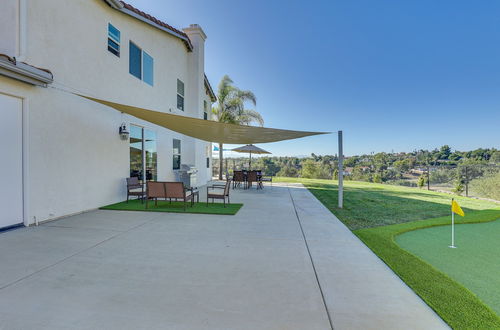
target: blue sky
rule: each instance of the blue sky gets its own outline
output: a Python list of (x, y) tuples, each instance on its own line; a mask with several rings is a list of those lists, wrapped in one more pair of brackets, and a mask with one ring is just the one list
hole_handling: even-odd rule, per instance
[[(448, 143), (453, 149), (466, 150), (481, 147), (500, 147), (500, 1), (423, 0), (415, 1), (383, 0), (277, 1), (259, 0), (249, 1), (163, 0), (127, 0), (133, 5), (178, 28), (194, 23), (200, 24), (208, 35), (206, 46), (206, 72), (215, 89), (223, 74), (228, 74), (240, 88), (253, 90), (258, 99), (256, 110), (264, 116), (265, 126), (301, 130), (344, 131), (346, 155), (385, 151), (410, 151), (416, 149), (431, 149)], [(278, 155), (336, 154), (336, 134), (270, 144), (260, 145)]]

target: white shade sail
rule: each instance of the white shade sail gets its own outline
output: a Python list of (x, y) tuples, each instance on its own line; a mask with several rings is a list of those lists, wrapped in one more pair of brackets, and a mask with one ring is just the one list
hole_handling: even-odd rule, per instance
[(177, 115), (116, 103), (79, 94), (74, 94), (85, 98), (113, 108), (117, 110), (177, 132), (191, 137), (210, 142), (233, 144), (243, 144), (266, 143), (300, 138), (310, 136), (324, 134), (329, 134), (329, 132), (321, 132), (299, 131), (269, 128), (229, 124), (206, 120), (190, 117)]

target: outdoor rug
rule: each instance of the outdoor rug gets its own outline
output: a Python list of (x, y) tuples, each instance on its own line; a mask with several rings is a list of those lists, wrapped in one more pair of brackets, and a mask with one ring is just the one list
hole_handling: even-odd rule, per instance
[(235, 215), (244, 204), (237, 203), (227, 204), (225, 208), (222, 203), (208, 203), (204, 202), (194, 203), (193, 207), (189, 202), (186, 205), (186, 210), (184, 210), (184, 202), (179, 202), (159, 201), (155, 207), (155, 203), (150, 201), (147, 210), (146, 207), (146, 203), (142, 203), (139, 199), (129, 200), (128, 204), (126, 201), (101, 207), (100, 209), (105, 210), (135, 211), (158, 212), (182, 213), (203, 214), (230, 215)]

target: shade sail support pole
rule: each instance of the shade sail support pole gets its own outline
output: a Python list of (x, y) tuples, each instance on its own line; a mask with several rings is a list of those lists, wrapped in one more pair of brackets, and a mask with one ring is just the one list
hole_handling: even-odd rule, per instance
[(343, 207), (343, 157), (344, 159), (343, 152), (343, 135), (341, 130), (339, 131), (338, 132), (338, 208), (342, 209)]

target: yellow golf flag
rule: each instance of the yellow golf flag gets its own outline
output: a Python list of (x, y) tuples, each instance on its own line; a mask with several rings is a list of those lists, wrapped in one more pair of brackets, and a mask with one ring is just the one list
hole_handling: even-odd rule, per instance
[(457, 202), (453, 199), (452, 198), (452, 203), (451, 208), (452, 212), (453, 212), (461, 216), (463, 216), (465, 215), (463, 211)]

